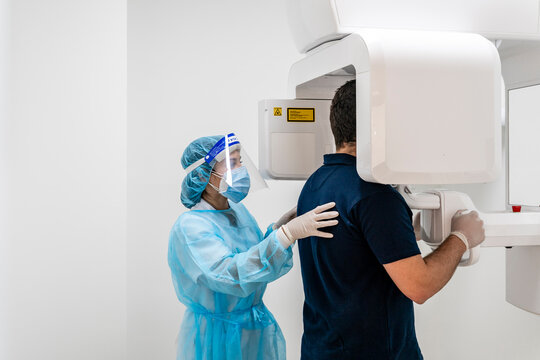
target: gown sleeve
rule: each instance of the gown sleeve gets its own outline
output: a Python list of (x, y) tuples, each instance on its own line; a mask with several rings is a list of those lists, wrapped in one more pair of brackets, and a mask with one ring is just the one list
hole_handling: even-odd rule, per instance
[(275, 223), (271, 223), (267, 228), (265, 233), (264, 238), (268, 237), (274, 230), (273, 227)]
[(214, 291), (240, 297), (246, 297), (265, 284), (277, 279), (287, 273), (292, 267), (292, 248), (284, 249), (277, 237), (275, 230), (260, 242), (243, 252), (236, 252), (227, 245), (219, 235), (212, 223), (199, 218), (186, 218), (177, 222), (171, 232), (171, 249), (180, 264), (179, 271), (183, 271), (195, 283), (207, 286)]

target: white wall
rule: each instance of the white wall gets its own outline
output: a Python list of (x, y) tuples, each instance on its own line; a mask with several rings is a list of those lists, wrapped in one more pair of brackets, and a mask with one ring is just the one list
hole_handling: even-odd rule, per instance
[[(4, 146), (7, 139), (7, 132), (6, 123), (0, 120), (0, 294), (6, 294), (7, 289), (7, 242), (1, 240), (7, 237), (6, 228), (8, 210), (6, 204), (6, 196), (7, 192), (6, 177), (1, 174), (6, 174), (6, 152)], [(9, 24), (8, 26), (9, 17), (8, 13), (7, 0), (0, 0), (0, 119), (5, 119), (7, 116), (7, 96), (8, 92), (7, 81), (8, 68), (7, 59)], [(7, 359), (7, 321), (6, 317), (7, 311), (7, 301), (6, 297), (0, 295), (0, 359)]]
[(0, 202), (0, 207), (8, 213), (3, 213), (0, 243), (2, 270), (0, 303), (1, 325), (6, 331), (0, 339), (0, 358), (14, 360), (39, 359), (72, 360), (125, 359), (126, 337), (125, 331), (126, 273), (125, 266), (126, 176), (126, 0), (61, 0), (53, 1), (31, 0), (1, 1), (0, 14), (8, 16), (9, 26), (2, 22), (1, 36), (7, 36), (9, 41), (8, 53), (1, 55), (0, 74), (4, 74), (5, 59), (9, 65), (9, 81), (1, 81), (7, 93), (1, 92), (0, 107), (9, 103), (9, 109), (0, 116), (1, 156), (8, 161), (0, 168), (1, 188), (8, 197)]

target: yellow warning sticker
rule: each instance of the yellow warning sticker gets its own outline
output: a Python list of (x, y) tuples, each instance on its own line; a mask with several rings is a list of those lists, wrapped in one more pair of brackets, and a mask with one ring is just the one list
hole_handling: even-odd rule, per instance
[(290, 122), (314, 122), (315, 120), (315, 109), (313, 108), (287, 108), (287, 121)]
[(282, 108), (280, 107), (274, 107), (274, 116), (282, 116)]

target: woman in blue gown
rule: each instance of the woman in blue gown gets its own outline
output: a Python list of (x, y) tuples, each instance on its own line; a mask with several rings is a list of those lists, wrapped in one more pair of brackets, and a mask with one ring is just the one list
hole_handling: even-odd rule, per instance
[(334, 203), (325, 204), (302, 216), (296, 218), (296, 208), (287, 213), (263, 234), (251, 214), (240, 202), (250, 191), (264, 183), (234, 134), (200, 138), (190, 144), (183, 153), (182, 165), (188, 174), (182, 184), (181, 201), (190, 211), (184, 213), (178, 218), (171, 231), (169, 241), (168, 260), (177, 297), (187, 308), (185, 312), (178, 339), (178, 360), (262, 360), (285, 359), (285, 341), (280, 329), (273, 316), (263, 303), (263, 296), (268, 283), (286, 274), (292, 268), (292, 245), (297, 239), (309, 236), (332, 237), (330, 233), (322, 232), (317, 229), (337, 224), (338, 213), (334, 211), (324, 211), (333, 207)]

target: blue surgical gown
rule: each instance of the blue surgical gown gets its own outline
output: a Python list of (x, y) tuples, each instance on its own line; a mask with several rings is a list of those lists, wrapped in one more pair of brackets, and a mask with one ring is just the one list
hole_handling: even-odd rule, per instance
[(262, 360), (285, 359), (285, 341), (281, 331), (273, 316), (263, 303), (262, 299), (268, 282), (275, 280), (288, 272), (292, 266), (292, 248), (284, 249), (271, 227), (264, 237), (255, 220), (243, 205), (230, 202), (230, 208), (225, 210), (192, 210), (181, 215), (172, 228), (169, 241), (168, 260), (177, 297), (187, 307), (178, 338), (178, 360)]

